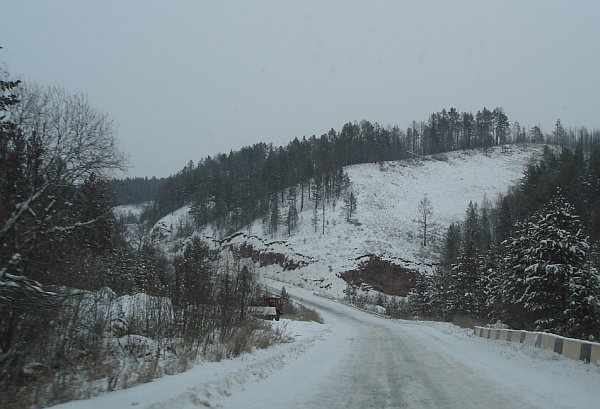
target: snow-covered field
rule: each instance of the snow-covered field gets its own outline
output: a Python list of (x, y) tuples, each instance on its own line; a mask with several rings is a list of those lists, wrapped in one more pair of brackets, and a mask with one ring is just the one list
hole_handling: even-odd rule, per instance
[[(289, 287), (289, 291), (295, 298), (318, 308), (326, 320), (326, 325), (282, 320), (277, 325), (284, 325), (295, 341), (226, 361), (202, 364), (183, 374), (168, 376), (131, 389), (114, 392), (88, 400), (59, 405), (55, 408), (110, 409), (133, 406), (152, 409), (209, 407), (228, 408), (325, 408), (404, 407), (415, 408), (436, 407), (459, 408), (570, 408), (595, 407), (600, 400), (600, 370), (598, 366), (572, 361), (554, 353), (519, 344), (492, 341), (474, 336), (471, 331), (458, 328), (450, 324), (388, 320), (315, 295), (303, 289)], [(268, 282), (277, 288), (282, 283)]]

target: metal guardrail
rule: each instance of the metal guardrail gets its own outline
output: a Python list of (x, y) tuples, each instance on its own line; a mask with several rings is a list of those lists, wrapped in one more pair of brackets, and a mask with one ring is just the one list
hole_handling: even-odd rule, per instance
[(552, 351), (562, 355), (570, 359), (583, 361), (600, 366), (600, 343), (586, 341), (564, 337), (548, 333), (527, 331), (523, 330), (501, 329), (475, 326), (474, 331), (475, 335), (481, 337), (494, 340), (498, 340), (526, 344), (539, 348)]

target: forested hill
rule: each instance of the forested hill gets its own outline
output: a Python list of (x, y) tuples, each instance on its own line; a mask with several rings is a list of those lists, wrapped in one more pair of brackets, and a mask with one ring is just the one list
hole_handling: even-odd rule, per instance
[[(485, 108), (474, 114), (451, 109), (431, 114), (426, 122), (413, 122), (405, 131), (397, 126), (384, 126), (364, 120), (358, 123), (346, 123), (339, 132), (333, 129), (320, 136), (296, 138), (284, 147), (275, 147), (271, 144), (259, 143), (225, 154), (204, 158), (195, 164), (192, 160), (179, 173), (156, 182), (143, 181), (149, 191), (156, 189), (153, 206), (146, 209), (143, 218), (152, 222), (186, 204), (192, 204), (192, 213), (199, 227), (211, 222), (226, 232), (232, 232), (271, 212), (285, 201), (284, 192), (289, 186), (299, 186), (300, 212), (303, 208), (305, 195), (310, 196), (312, 191), (318, 190), (327, 201), (338, 193), (347, 180), (342, 171), (343, 166), (364, 163), (377, 163), (462, 149), (485, 148), (507, 143), (538, 142), (564, 142), (584, 139), (587, 143), (600, 139), (598, 132), (590, 133), (585, 130), (565, 131), (558, 120), (553, 134), (545, 136), (537, 126), (527, 130), (517, 122), (511, 123), (501, 107), (491, 111)], [(147, 194), (143, 201), (151, 199)]]
[[(414, 154), (423, 155), (460, 149), (490, 146), (514, 140), (525, 140), (527, 136), (522, 128), (512, 132), (508, 118), (500, 107), (491, 111), (484, 108), (475, 115), (451, 108), (431, 115), (427, 122), (414, 122), (405, 131), (396, 126), (384, 126), (364, 120), (358, 123), (346, 123), (339, 132), (332, 128), (326, 135), (296, 138), (285, 147), (275, 147), (270, 144), (260, 143), (225, 154), (205, 158), (195, 165), (191, 160), (183, 170), (168, 178), (160, 185), (154, 207), (145, 216), (152, 221), (186, 204), (194, 204), (196, 220), (200, 226), (211, 220), (228, 230), (233, 231), (268, 213), (273, 207), (279, 193), (290, 186), (299, 184), (302, 198), (311, 181), (323, 185), (324, 195), (330, 198), (343, 182), (342, 167), (353, 164), (382, 162), (407, 158)], [(285, 199), (280, 195), (280, 202)]]

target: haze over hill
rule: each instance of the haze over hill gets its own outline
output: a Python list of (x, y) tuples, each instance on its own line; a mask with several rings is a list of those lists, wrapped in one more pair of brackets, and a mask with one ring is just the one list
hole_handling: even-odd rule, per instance
[[(481, 202), (485, 195), (492, 202), (497, 195), (504, 193), (522, 177), (525, 165), (541, 154), (543, 147), (539, 145), (511, 145), (487, 150), (456, 151), (441, 155), (375, 164), (363, 164), (345, 167), (359, 204), (350, 222), (346, 221), (345, 210), (341, 201), (325, 206), (325, 227), (323, 235), (321, 218), (317, 229), (313, 223), (314, 203), (308, 202), (299, 216), (298, 228), (289, 236), (283, 227), (274, 234), (265, 233), (262, 220), (257, 220), (225, 242), (229, 245), (249, 244), (259, 251), (282, 254), (303, 264), (300, 268), (286, 271), (278, 264), (259, 268), (260, 274), (307, 288), (341, 296), (346, 284), (337, 274), (355, 268), (359, 257), (370, 254), (397, 259), (396, 263), (408, 268), (429, 273), (434, 263), (438, 262), (445, 232), (449, 224), (463, 220), (465, 210), (470, 201)], [(162, 248), (168, 248), (177, 237), (181, 237), (181, 227), (192, 223), (187, 206), (160, 220), (153, 229), (155, 243), (162, 242)], [(422, 228), (419, 222), (418, 204), (425, 194), (430, 199), (433, 209), (428, 228), (428, 246), (422, 246)], [(211, 226), (195, 233), (208, 239), (222, 240)]]

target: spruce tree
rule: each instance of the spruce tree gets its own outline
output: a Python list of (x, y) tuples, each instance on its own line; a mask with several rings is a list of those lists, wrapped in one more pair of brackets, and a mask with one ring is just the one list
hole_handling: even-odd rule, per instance
[(500, 287), (504, 289), (502, 296), (504, 305), (502, 309), (505, 319), (519, 326), (525, 326), (538, 330), (566, 334), (579, 324), (577, 317), (588, 314), (594, 309), (585, 305), (589, 297), (582, 288), (591, 286), (591, 292), (596, 291), (593, 284), (597, 273), (585, 265), (589, 244), (582, 232), (579, 217), (574, 214), (574, 208), (559, 193), (548, 205), (525, 222), (517, 224), (517, 230), (514, 236), (505, 242), (503, 266), (503, 278)]
[(564, 314), (565, 323), (566, 327), (564, 332), (566, 336), (583, 339), (596, 340), (600, 338), (600, 275), (597, 269), (589, 264), (586, 264), (580, 268), (574, 270), (569, 283), (569, 302)]
[(299, 219), (298, 212), (296, 204), (297, 198), (297, 192), (295, 186), (291, 186), (288, 191), (288, 206), (286, 219), (287, 233), (289, 236), (296, 229)]
[(455, 307), (455, 312), (471, 315), (477, 315), (479, 311), (477, 300), (480, 290), (478, 287), (479, 280), (477, 267), (477, 251), (475, 242), (472, 236), (466, 235), (463, 240), (461, 254), (458, 260), (458, 263), (452, 266), (452, 274), (453, 280), (450, 289), (454, 299), (456, 300)]
[(431, 309), (430, 304), (429, 294), (432, 282), (428, 277), (422, 274), (418, 273), (416, 277), (415, 286), (411, 290), (408, 296), (409, 307), (411, 312), (420, 316), (424, 316), (430, 313)]
[(512, 216), (507, 196), (503, 197), (500, 205), (500, 209), (498, 213), (498, 221), (496, 229), (496, 242), (501, 243), (507, 238), (510, 233), (512, 229)]
[(456, 263), (460, 253), (461, 233), (459, 223), (451, 223), (447, 231), (445, 239), (445, 243), (442, 256), (442, 265), (446, 267), (450, 267), (451, 265)]

